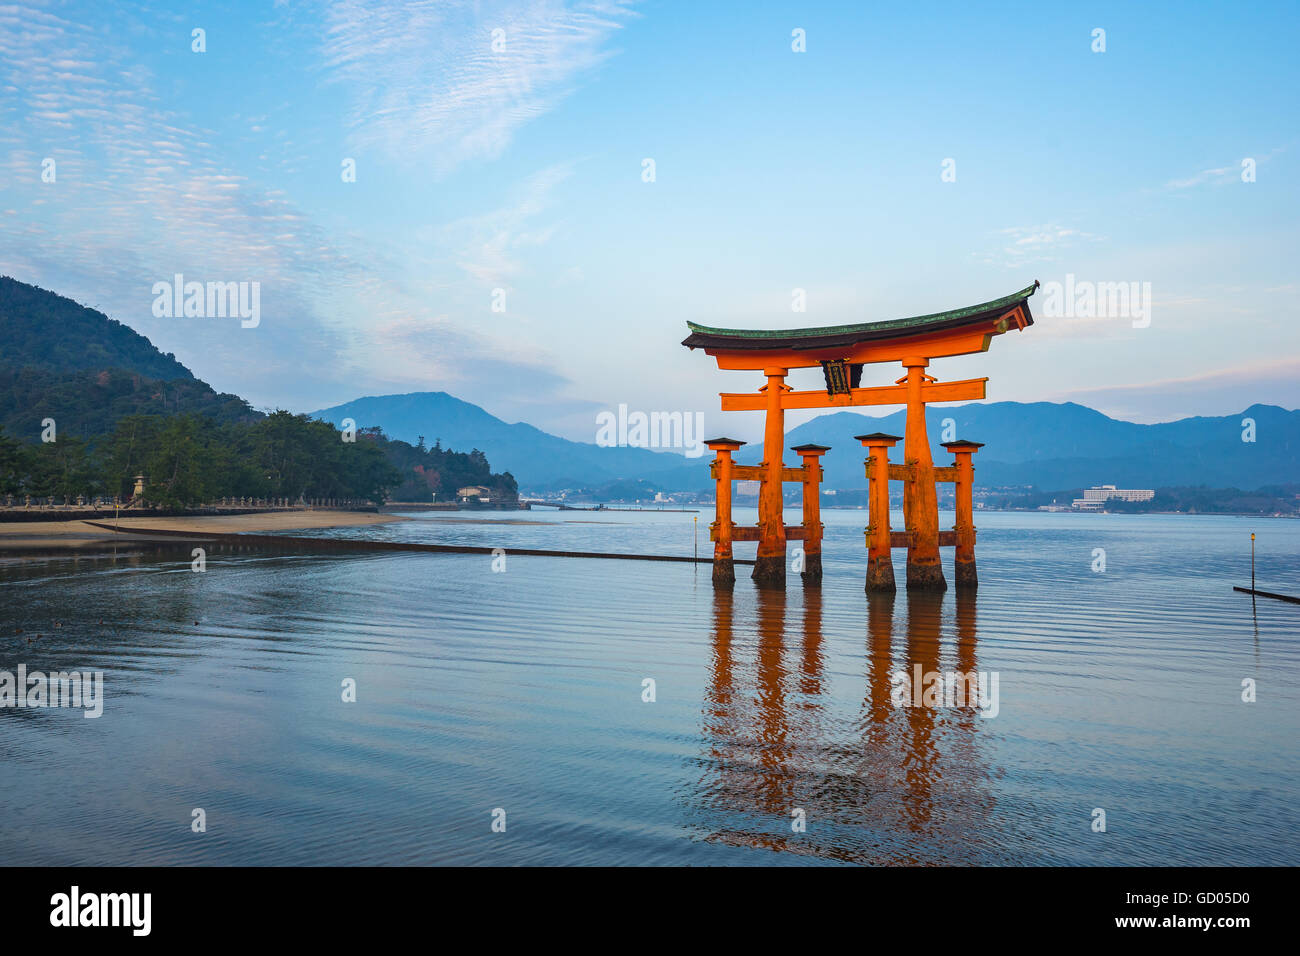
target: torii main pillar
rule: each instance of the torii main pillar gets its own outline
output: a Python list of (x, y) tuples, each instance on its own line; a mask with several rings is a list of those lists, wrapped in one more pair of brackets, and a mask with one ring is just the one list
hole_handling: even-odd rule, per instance
[(768, 382), (764, 388), (766, 403), (766, 413), (764, 437), (764, 459), (760, 466), (763, 474), (760, 486), (759, 505), (759, 532), (758, 549), (752, 578), (759, 587), (784, 588), (786, 583), (786, 551), (787, 541), (783, 516), (784, 502), (782, 477), (783, 459), (784, 423), (783, 392), (789, 390), (783, 381), (788, 373), (787, 368), (769, 367), (763, 370)]
[(934, 466), (927, 434), (923, 385), (934, 378), (923, 373), (929, 362), (928, 357), (908, 356), (901, 360), (907, 371), (905, 378), (907, 393), (907, 407), (904, 446), (904, 462), (911, 470), (912, 478), (904, 484), (904, 517), (909, 539), (906, 572), (907, 589), (945, 590), (947, 586), (940, 559), (937, 496), (934, 474)]

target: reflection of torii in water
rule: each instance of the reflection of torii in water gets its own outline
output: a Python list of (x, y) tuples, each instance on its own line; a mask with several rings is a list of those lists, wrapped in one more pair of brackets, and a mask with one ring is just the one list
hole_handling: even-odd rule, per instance
[[(709, 841), (807, 854), (853, 862), (886, 863), (965, 862), (992, 839), (986, 817), (991, 801), (976, 746), (976, 729), (981, 720), (970, 707), (942, 711), (931, 707), (894, 707), (891, 701), (891, 675), (919, 663), (925, 671), (940, 671), (943, 625), (941, 595), (912, 593), (908, 599), (906, 644), (896, 656), (893, 644), (893, 595), (876, 595), (870, 601), (866, 654), (866, 693), (860, 713), (836, 716), (828, 689), (820, 591), (805, 590), (801, 618), (788, 624), (785, 591), (756, 590), (752, 630), (741, 623), (741, 647), (753, 652), (749, 661), (737, 646), (736, 595), (725, 589), (714, 591), (713, 659), (702, 715), (705, 771), (689, 798), (707, 818), (701, 824)], [(953, 661), (961, 671), (976, 671), (975, 595), (958, 593)], [(790, 824), (796, 808), (806, 812), (807, 832), (793, 832)], [(791, 659), (786, 636), (800, 636), (796, 661)]]

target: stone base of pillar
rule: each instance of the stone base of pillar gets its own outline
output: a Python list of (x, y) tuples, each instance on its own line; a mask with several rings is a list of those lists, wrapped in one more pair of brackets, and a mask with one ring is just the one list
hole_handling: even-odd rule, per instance
[(821, 553), (805, 555), (804, 564), (804, 570), (800, 573), (802, 581), (805, 586), (819, 586), (822, 582), (822, 570)]
[(947, 589), (947, 583), (943, 573), (942, 566), (938, 560), (923, 563), (909, 559), (907, 563), (907, 589), (912, 590), (922, 590), (943, 591)]
[(786, 584), (786, 561), (784, 555), (771, 555), (767, 556), (757, 556), (752, 577), (757, 586), (768, 588), (784, 588)]
[(978, 583), (977, 576), (976, 563), (973, 559), (969, 561), (956, 561), (955, 567), (956, 587), (961, 588), (976, 588)]
[(712, 582), (715, 587), (731, 588), (735, 582), (734, 562), (733, 558), (715, 558), (712, 567)]

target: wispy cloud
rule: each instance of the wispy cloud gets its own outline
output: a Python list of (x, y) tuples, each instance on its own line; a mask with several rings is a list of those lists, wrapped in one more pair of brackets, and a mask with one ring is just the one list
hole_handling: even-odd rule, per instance
[(1060, 261), (1064, 250), (1086, 243), (1104, 241), (1105, 237), (1093, 234), (1082, 230), (1057, 224), (1009, 227), (997, 231), (999, 248), (980, 255), (981, 261), (1010, 268), (1015, 268), (1030, 264)]
[(1185, 189), (1211, 182), (1224, 183), (1238, 179), (1241, 171), (1241, 165), (1219, 167), (1203, 170), (1191, 176), (1181, 179), (1172, 180), (1166, 183), (1166, 188), (1173, 189)]
[[(1235, 164), (1205, 169), (1187, 177), (1168, 181), (1165, 185), (1165, 189), (1178, 190), (1187, 189), (1206, 184), (1223, 184), (1241, 182), (1241, 178), (1247, 159), (1238, 160)], [(1285, 149), (1285, 147), (1277, 147), (1261, 157), (1249, 157), (1256, 166), (1270, 160)]]
[[(285, 194), (236, 171), (220, 146), (223, 137), (163, 103), (156, 92), (161, 84), (127, 47), (109, 40), (92, 24), (77, 22), (56, 7), (0, 7), (0, 179), (8, 184), (0, 233), (0, 272), (54, 289), (107, 312), (149, 336), (217, 386), (265, 403), (323, 406), (387, 384), (507, 391), (516, 384), (540, 396), (565, 384), (538, 351), (496, 325), (474, 321), (483, 284), (507, 284), (519, 271), (522, 250), (546, 242), (556, 225), (542, 220), (552, 188), (570, 174), (566, 164), (540, 171), (525, 182), (514, 199), (489, 212), (428, 228), (418, 257), (439, 267), (410, 280), (410, 242), (400, 251), (331, 229)], [(220, 321), (157, 318), (151, 314), (152, 284), (179, 272), (191, 280), (247, 280), (261, 282), (263, 322), (254, 333)], [(442, 16), (442, 5), (416, 4), (406, 14), (386, 7), (372, 13), (395, 28), (403, 17)], [(386, 58), (383, 33), (368, 47), (355, 35), (347, 47), (360, 63)], [(524, 31), (505, 26), (527, 51), (531, 34), (545, 34), (535, 13)], [(144, 20), (133, 25), (138, 35), (172, 31), (172, 25)], [(242, 129), (263, 126), (264, 113), (235, 117)], [(42, 182), (42, 160), (55, 159), (56, 181)], [(561, 57), (567, 42), (557, 39), (550, 49)], [(563, 33), (565, 20), (548, 21)]]
[(1054, 225), (1029, 227), (1014, 227), (1001, 230), (1001, 234), (1011, 237), (1013, 246), (1019, 248), (1040, 248), (1055, 247), (1065, 243), (1083, 240), (1097, 240), (1101, 237), (1080, 230)]
[[(110, 312), (177, 352), (226, 358), (237, 371), (231, 388), (269, 370), (270, 350), (252, 349), (220, 323), (177, 323), (151, 315), (152, 284), (179, 272), (198, 280), (245, 280), (261, 282), (264, 310), (280, 320), (266, 323), (261, 344), (286, 346), (279, 360), (305, 371), (346, 346), (345, 337), (320, 320), (312, 305), (321, 288), (358, 273), (358, 266), (303, 212), (276, 190), (261, 187), (223, 165), (212, 134), (159, 105), (154, 75), (92, 25), (60, 16), (56, 7), (0, 7), (0, 88), (6, 92), (4, 122), (0, 124), (0, 176), (8, 181), (20, 224), (0, 232), (0, 270), (29, 281), (38, 281)], [(136, 23), (146, 33), (158, 25)]]
[(565, 163), (545, 169), (529, 177), (516, 200), (488, 213), (453, 221), (439, 231), (442, 244), (456, 251), (457, 263), (466, 274), (483, 284), (506, 284), (522, 270), (517, 253), (524, 248), (542, 245), (550, 239), (558, 227), (555, 222), (537, 223), (537, 218), (552, 207), (552, 190), (571, 175), (573, 164)]
[(349, 123), (354, 147), (376, 148), (444, 174), (467, 160), (498, 157), (521, 126), (551, 109), (574, 89), (578, 77), (611, 56), (606, 44), (631, 14), (629, 1), (565, 3), (560, 0), (489, 2), (466, 0), (397, 4), (389, 0), (346, 0), (327, 7), (323, 51), (328, 76), (342, 87), (349, 101)]
[(1166, 421), (1194, 414), (1221, 415), (1228, 409), (1244, 409), (1255, 403), (1279, 404), (1289, 408), (1300, 406), (1300, 358), (1281, 358), (1247, 363), (1188, 376), (1172, 377), (1126, 385), (1108, 385), (1073, 389), (1048, 396), (1049, 400), (1077, 401), (1126, 420), (1140, 422)]

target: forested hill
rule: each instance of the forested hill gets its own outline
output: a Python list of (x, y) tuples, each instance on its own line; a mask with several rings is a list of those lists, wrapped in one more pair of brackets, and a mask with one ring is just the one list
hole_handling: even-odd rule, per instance
[(195, 413), (222, 423), (255, 421), (262, 416), (238, 396), (218, 393), (169, 354), (162, 353), (146, 338), (116, 320), (55, 293), (5, 277), (0, 277), (0, 426), (9, 435), (27, 442), (38, 441), (44, 419), (53, 418), (60, 433), (86, 440), (111, 433), (122, 418), (137, 414), (166, 415)]
[(6, 277), (0, 277), (0, 363), (15, 367), (39, 367), (61, 372), (113, 369), (127, 370), (156, 380), (194, 379), (194, 375), (171, 354), (163, 354), (144, 336), (104, 314), (58, 294)]
[[(449, 500), (461, 486), (484, 486), (498, 504), (515, 501), (518, 487), (510, 473), (494, 474), (485, 455), (467, 441), (468, 452), (389, 440), (377, 429), (361, 429), (357, 441), (346, 441), (332, 425), (281, 411), (265, 416), (236, 395), (220, 394), (140, 334), (101, 313), (46, 290), (0, 276), (0, 498), (105, 496), (132, 497), (136, 475), (145, 475), (144, 501), (176, 508), (228, 497), (309, 499), (338, 498), (420, 501)], [(46, 439), (45, 420), (55, 421)]]

